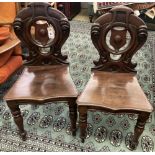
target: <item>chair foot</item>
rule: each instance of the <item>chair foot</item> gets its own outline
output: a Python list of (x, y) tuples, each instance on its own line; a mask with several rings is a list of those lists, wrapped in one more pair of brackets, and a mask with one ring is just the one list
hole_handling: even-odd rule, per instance
[(132, 142), (129, 144), (130, 150), (136, 150), (136, 149), (138, 145), (138, 141), (137, 143), (133, 142)]
[(81, 107), (79, 107), (79, 119), (80, 133), (81, 142), (84, 143), (87, 133), (86, 131), (87, 125), (87, 108)]
[(26, 139), (26, 131), (24, 129), (23, 121), (23, 117), (22, 117), (20, 109), (18, 104), (14, 103), (7, 103), (7, 104), (11, 111), (12, 115), (14, 119), (14, 121), (18, 128), (20, 136), (22, 139), (23, 140), (25, 141)]
[(76, 134), (76, 130), (75, 130), (73, 131), (72, 132), (72, 136), (74, 136), (75, 138)]
[(130, 146), (132, 149), (136, 149), (138, 145), (139, 141), (139, 138), (141, 135), (143, 133), (146, 122), (149, 117), (150, 113), (142, 112), (141, 112), (138, 117), (136, 126), (135, 127), (134, 134), (132, 138), (131, 139)]
[(129, 140), (128, 149), (132, 151), (136, 150), (136, 149), (138, 145), (138, 140), (136, 143), (134, 140), (134, 136), (135, 135), (131, 134)]
[(71, 123), (71, 127), (72, 135), (75, 136), (76, 136), (76, 129), (77, 115), (77, 108), (76, 99), (73, 99), (68, 102), (69, 104), (69, 115)]
[(22, 140), (25, 141), (27, 140), (27, 132), (25, 131), (21, 133), (19, 133)]
[(81, 138), (81, 142), (84, 143), (85, 141), (85, 139), (83, 138)]

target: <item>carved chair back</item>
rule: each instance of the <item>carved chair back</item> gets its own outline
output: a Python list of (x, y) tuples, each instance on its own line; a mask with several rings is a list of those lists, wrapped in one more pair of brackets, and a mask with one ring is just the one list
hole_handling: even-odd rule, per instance
[(23, 43), (27, 46), (29, 50), (27, 56), (25, 57), (26, 61), (25, 64), (29, 65), (44, 65), (67, 64), (66, 60), (68, 56), (61, 54), (61, 49), (63, 44), (64, 44), (68, 37), (70, 32), (70, 25), (65, 15), (59, 11), (51, 7), (51, 5), (47, 3), (41, 3), (43, 2), (35, 3), (29, 3), (28, 7), (20, 11), (17, 15), (13, 24), (14, 30), (17, 36), (21, 41)]
[(107, 13), (98, 18), (93, 25), (91, 29), (91, 35), (92, 41), (94, 45), (97, 49), (99, 53), (100, 57), (99, 61), (93, 63), (96, 65), (95, 69), (100, 70), (106, 71), (125, 72), (136, 72), (135, 68), (137, 64), (131, 61), (134, 54), (142, 47), (145, 42), (147, 38), (147, 28), (144, 22), (138, 17), (134, 15), (133, 10), (127, 7), (123, 6), (119, 6), (112, 9)]

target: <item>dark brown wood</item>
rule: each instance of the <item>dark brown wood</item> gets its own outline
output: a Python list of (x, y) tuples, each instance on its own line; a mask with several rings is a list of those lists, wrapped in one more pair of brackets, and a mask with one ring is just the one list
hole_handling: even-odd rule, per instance
[(23, 121), (23, 117), (22, 117), (20, 109), (18, 104), (14, 103), (15, 104), (9, 104), (9, 102), (7, 102), (7, 104), (11, 111), (12, 115), (14, 119), (14, 121), (18, 128), (19, 129), (19, 133), (23, 141), (27, 140), (26, 139), (26, 131), (24, 130)]
[[(98, 62), (94, 62), (96, 66), (95, 69), (106, 71), (128, 72), (137, 72), (133, 69), (136, 67), (136, 64), (131, 62), (132, 56), (136, 53), (138, 49), (140, 49), (145, 42), (147, 38), (147, 28), (144, 22), (139, 18), (134, 15), (132, 9), (123, 6), (119, 7), (116, 7), (110, 10), (110, 12), (104, 15), (103, 15), (96, 20), (91, 29), (91, 34), (92, 42), (99, 52), (100, 58)], [(125, 45), (127, 38), (127, 30), (130, 35), (130, 43), (122, 49), (121, 48)], [(113, 50), (107, 43), (106, 40), (108, 39), (107, 36), (108, 32), (112, 34), (112, 35), (108, 36), (110, 37), (110, 45), (113, 46)], [(120, 57), (119, 59), (115, 60), (111, 57), (111, 55)]]
[(79, 106), (78, 110), (79, 112), (79, 122), (80, 132), (80, 136), (82, 143), (83, 143), (87, 135), (86, 131), (87, 125), (87, 108), (88, 107), (84, 106), (85, 107)]
[(77, 115), (77, 109), (76, 98), (73, 99), (68, 102), (69, 106), (69, 115), (71, 122), (71, 127), (72, 135), (75, 136), (76, 136), (76, 129)]
[(85, 106), (89, 106), (95, 108), (95, 106), (97, 106), (110, 109), (114, 111), (120, 110), (124, 111), (127, 110), (127, 111), (131, 109), (137, 111), (143, 111), (150, 112), (152, 111), (152, 107), (148, 101), (146, 97), (139, 84), (135, 74), (131, 73), (119, 73), (109, 72), (93, 71), (92, 75), (85, 88), (83, 93), (81, 94), (79, 99), (78, 100), (78, 104), (79, 106), (85, 104)]
[(15, 98), (17, 102), (26, 101), (42, 103), (44, 101), (48, 102), (52, 99), (58, 98), (60, 101), (60, 99), (71, 98), (76, 98), (77, 94), (77, 92), (73, 82), (71, 79), (69, 72), (69, 69), (67, 65), (50, 65), (48, 66), (29, 66), (25, 67), (20, 77), (19, 78), (13, 86), (8, 92), (5, 96), (5, 100), (6, 98), (8, 102), (9, 101)]
[[(92, 74), (85, 88), (78, 98), (77, 100), (78, 108), (80, 119), (80, 136), (83, 143), (86, 137), (87, 117), (87, 111), (95, 109), (95, 110), (112, 112), (115, 113), (135, 113), (139, 115), (135, 129), (134, 135), (130, 143), (130, 149), (136, 149), (138, 144), (138, 140), (144, 129), (145, 123), (153, 109), (152, 105), (149, 102), (143, 91), (140, 86), (136, 77), (135, 70), (136, 65), (131, 62), (133, 55), (142, 47), (145, 42), (147, 38), (147, 28), (144, 22), (133, 14), (133, 10), (127, 7), (121, 6), (112, 9), (106, 14), (98, 18), (91, 28), (91, 37), (94, 45), (97, 49), (99, 53), (100, 57), (99, 62), (94, 62), (96, 66), (92, 71)], [(129, 33), (131, 38), (129, 43), (126, 46), (128, 39), (127, 32)], [(108, 37), (107, 36), (110, 30), (110, 33)]]
[[(52, 8), (50, 4), (46, 3), (34, 3), (30, 3), (27, 8), (23, 9), (18, 13), (13, 25), (16, 34), (21, 41), (28, 47), (29, 51), (28, 55), (25, 60), (25, 65), (22, 73), (18, 79), (15, 83), (10, 89), (4, 97), (11, 111), (20, 134), (23, 140), (26, 140), (26, 131), (24, 130), (23, 119), (18, 105), (31, 103), (34, 104), (43, 104), (48, 102), (57, 101), (67, 101), (69, 108), (69, 114), (71, 122), (71, 128), (73, 136), (77, 135), (76, 134), (77, 108), (76, 100), (78, 93), (69, 73), (69, 69), (68, 64), (66, 60), (67, 56), (62, 56), (61, 51), (61, 47), (65, 42), (69, 35), (70, 31), (70, 25), (67, 19), (64, 14), (57, 10)], [(53, 30), (51, 31), (48, 30), (49, 26)], [(52, 39), (49, 33), (49, 32), (52, 33)]]
[(138, 117), (137, 123), (135, 127), (134, 134), (133, 138), (132, 136), (132, 141), (130, 143), (130, 147), (133, 151), (137, 146), (138, 144), (138, 140), (142, 133), (143, 133), (146, 121), (148, 120), (150, 113), (147, 113), (143, 112), (139, 114)]
[[(51, 5), (47, 3), (43, 3), (39, 2), (41, 3), (30, 3), (27, 8), (26, 8), (22, 10), (18, 13), (14, 22), (13, 25), (15, 32), (19, 39), (29, 48), (29, 52), (27, 57), (25, 58), (26, 60), (26, 64), (34, 65), (51, 64), (67, 64), (66, 60), (67, 56), (61, 54), (61, 48), (62, 46), (65, 42), (69, 35), (70, 31), (70, 25), (67, 18), (66, 18), (64, 14), (57, 10), (51, 7)], [(37, 21), (47, 21), (48, 25), (52, 25), (54, 29), (55, 33), (55, 38), (50, 42), (46, 44), (39, 44), (37, 40), (33, 39), (30, 32), (31, 28), (31, 26), (35, 26), (37, 25)], [(47, 36), (47, 30), (45, 26), (41, 28), (39, 32), (38, 31), (39, 26), (35, 28), (37, 29), (37, 37), (44, 38), (46, 38), (45, 35)]]
[(57, 5), (57, 9), (59, 10), (66, 15), (66, 16), (69, 20), (73, 20), (71, 19), (73, 18), (80, 12), (81, 8), (81, 3), (79, 2), (57, 2), (56, 5)]

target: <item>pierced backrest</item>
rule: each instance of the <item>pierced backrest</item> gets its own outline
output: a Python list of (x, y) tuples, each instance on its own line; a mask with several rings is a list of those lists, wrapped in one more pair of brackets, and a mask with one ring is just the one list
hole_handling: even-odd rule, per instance
[(17, 36), (28, 48), (29, 49), (28, 54), (26, 57), (26, 64), (36, 65), (53, 64), (62, 64), (66, 63), (67, 56), (62, 56), (61, 52), (61, 48), (64, 43), (68, 37), (70, 32), (70, 25), (65, 15), (59, 11), (51, 7), (52, 6), (48, 3), (39, 2), (29, 3), (28, 7), (20, 11), (17, 15), (13, 24), (14, 30)]
[(91, 38), (94, 45), (97, 49), (99, 53), (100, 57), (99, 61), (98, 62), (94, 62), (96, 66), (95, 68), (99, 70), (107, 71), (126, 72), (136, 72), (134, 68), (135, 68), (137, 64), (136, 63), (132, 63), (131, 60), (134, 54), (142, 47), (145, 42), (147, 38), (147, 28), (144, 22), (138, 17), (133, 14), (133, 10), (127, 7), (123, 6), (119, 6), (112, 9), (107, 13), (98, 18), (93, 25), (91, 29)]

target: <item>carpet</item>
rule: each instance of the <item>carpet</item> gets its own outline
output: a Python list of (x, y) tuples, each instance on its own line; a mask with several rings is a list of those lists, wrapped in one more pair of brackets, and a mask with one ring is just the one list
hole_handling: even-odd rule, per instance
[[(33, 151), (31, 152), (40, 151), (38, 152), (45, 151), (49, 152), (52, 151), (87, 151), (120, 152), (124, 151), (126, 152), (130, 151), (128, 148), (129, 137), (133, 130), (136, 123), (137, 115), (129, 114), (115, 114), (96, 111), (94, 112), (88, 112), (88, 120), (87, 137), (85, 143), (81, 143), (79, 136), (79, 127), (75, 138), (71, 136), (68, 108), (67, 104), (62, 102), (59, 104), (52, 104), (48, 103), (42, 106), (21, 106), (22, 113), (24, 118), (24, 124), (28, 134), (28, 140), (24, 142), (20, 139), (11, 115), (5, 101), (2, 100), (3, 96), (8, 89), (14, 82), (20, 74), (20, 71), (15, 74), (4, 84), (0, 86), (0, 151)], [(97, 60), (99, 58), (98, 53), (91, 41), (90, 34), (90, 29), (92, 24), (78, 21), (71, 21), (71, 32), (69, 38), (63, 47), (62, 52), (64, 54), (68, 54), (68, 60), (70, 63), (70, 72), (73, 80), (79, 92), (81, 92), (85, 86), (90, 77), (91, 71), (91, 67), (93, 67), (93, 60)], [(134, 56), (133, 61), (138, 62), (137, 71), (138, 71), (137, 76), (140, 84), (152, 105), (155, 105), (155, 79), (154, 74), (155, 64), (155, 32), (149, 32), (148, 40), (140, 51)], [(155, 151), (154, 145), (155, 143), (155, 115), (153, 112), (146, 124), (145, 129), (139, 140), (139, 145), (135, 151), (142, 152), (150, 152)]]

